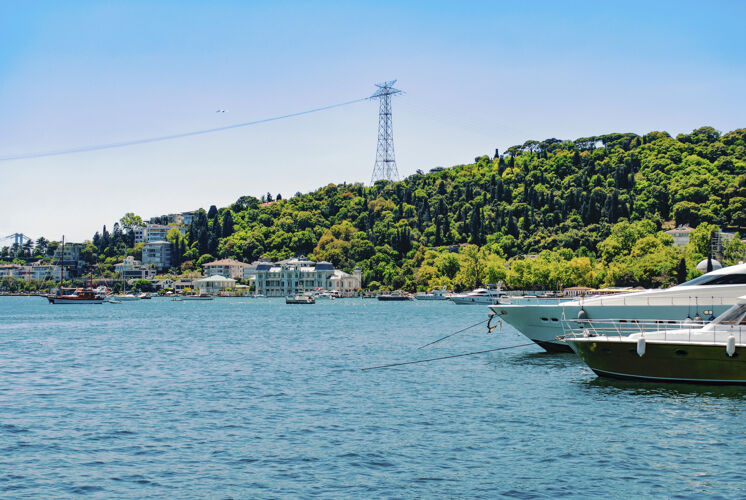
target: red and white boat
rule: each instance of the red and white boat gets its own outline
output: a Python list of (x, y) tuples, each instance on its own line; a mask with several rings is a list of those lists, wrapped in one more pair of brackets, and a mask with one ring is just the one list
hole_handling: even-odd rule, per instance
[(59, 293), (55, 295), (47, 295), (50, 304), (103, 304), (103, 297), (99, 295), (91, 289), (78, 288), (69, 293), (65, 293), (61, 287)]

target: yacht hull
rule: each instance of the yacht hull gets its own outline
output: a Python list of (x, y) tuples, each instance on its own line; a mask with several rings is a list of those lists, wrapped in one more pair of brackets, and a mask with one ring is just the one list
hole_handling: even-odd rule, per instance
[(498, 303), (498, 297), (480, 297), (458, 296), (453, 296), (449, 299), (458, 305), (493, 305)]
[(60, 297), (48, 296), (49, 303), (54, 304), (102, 304), (104, 299), (84, 299), (72, 298)]
[(746, 385), (746, 346), (742, 344), (736, 345), (735, 353), (732, 357), (727, 354), (725, 344), (701, 344), (646, 341), (644, 356), (637, 355), (636, 340), (615, 339), (596, 340), (590, 339), (568, 339), (567, 342), (583, 361), (599, 376), (620, 379), (662, 382), (677, 382), (711, 384)]
[[(716, 305), (700, 305), (697, 311), (693, 305), (629, 305), (585, 304), (581, 306), (578, 302), (549, 305), (497, 305), (489, 308), (504, 321), (549, 352), (571, 352), (569, 346), (564, 342), (557, 340), (558, 336), (565, 335), (567, 326), (566, 320), (577, 319), (581, 313), (585, 318), (595, 320), (621, 320), (620, 325), (632, 320), (647, 321), (672, 320), (682, 321), (698, 313), (705, 319), (711, 316), (717, 316), (729, 308), (735, 302), (735, 298), (731, 301), (722, 301)], [(629, 324), (629, 333), (635, 333), (634, 325)]]

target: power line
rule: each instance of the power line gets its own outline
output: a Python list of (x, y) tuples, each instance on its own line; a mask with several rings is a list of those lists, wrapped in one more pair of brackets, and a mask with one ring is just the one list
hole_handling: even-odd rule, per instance
[(14, 155), (4, 156), (0, 156), (0, 162), (8, 161), (29, 159), (70, 154), (117, 148), (164, 141), (218, 132), (270, 122), (303, 115), (327, 110), (352, 104), (364, 101), (370, 99), (366, 97), (294, 113), (247, 122), (213, 128), (155, 137), (97, 145), (43, 152)]

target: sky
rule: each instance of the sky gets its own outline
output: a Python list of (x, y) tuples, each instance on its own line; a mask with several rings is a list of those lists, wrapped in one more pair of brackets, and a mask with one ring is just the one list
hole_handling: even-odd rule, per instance
[[(570, 139), (613, 132), (643, 133), (662, 129), (674, 135), (707, 125), (724, 132), (746, 126), (746, 37), (743, 32), (746, 1), (634, 1), (340, 2), (266, 1), (70, 1), (0, 2), (0, 158), (162, 136), (270, 118), (367, 97), (375, 92), (375, 83), (394, 79), (405, 94), (392, 99), (396, 161), (401, 177), (438, 166), (450, 167), (532, 139)], [(229, 204), (244, 195), (308, 192), (331, 183), (369, 182), (375, 160), (378, 120), (378, 101), (364, 101), (324, 111), (216, 133), (127, 147), (29, 159), (0, 161), (0, 238), (15, 232), (56, 240), (82, 241), (132, 211), (143, 218)]]

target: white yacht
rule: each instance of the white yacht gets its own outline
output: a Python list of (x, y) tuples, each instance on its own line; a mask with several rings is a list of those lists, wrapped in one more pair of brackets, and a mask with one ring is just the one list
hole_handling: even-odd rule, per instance
[(111, 299), (119, 301), (133, 301), (140, 300), (140, 297), (137, 296), (131, 293), (124, 293), (120, 294), (114, 294), (109, 296)]
[(457, 304), (462, 305), (466, 304), (471, 305), (489, 305), (498, 304), (498, 299), (501, 297), (505, 297), (507, 294), (499, 289), (483, 288), (478, 288), (476, 289), (464, 294), (456, 294), (449, 296), (450, 300)]
[(445, 285), (440, 289), (434, 289), (429, 292), (425, 293), (416, 293), (413, 297), (417, 300), (446, 300), (450, 297)]
[(709, 320), (721, 314), (737, 302), (738, 298), (746, 294), (746, 263), (719, 269), (667, 289), (649, 290), (605, 296), (582, 297), (569, 301), (551, 305), (527, 304), (499, 304), (488, 307), (493, 313), (546, 350), (552, 352), (569, 352), (568, 344), (556, 339), (564, 333), (563, 321), (572, 319), (615, 320), (623, 324), (632, 320), (649, 321), (672, 320)]

